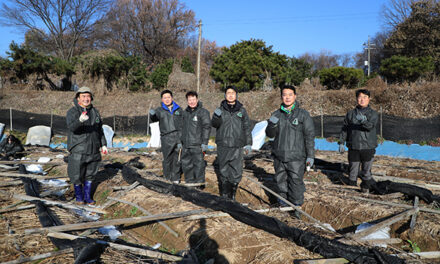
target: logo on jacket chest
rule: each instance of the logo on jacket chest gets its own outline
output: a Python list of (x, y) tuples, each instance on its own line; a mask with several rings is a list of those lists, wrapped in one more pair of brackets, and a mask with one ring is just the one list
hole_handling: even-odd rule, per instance
[(195, 116), (191, 119), (196, 122), (198, 121), (198, 120), (197, 116)]
[(238, 112), (237, 115), (238, 117), (242, 118), (242, 116), (243, 116), (241, 112)]
[(295, 118), (292, 122), (293, 125), (298, 125), (298, 123), (299, 123), (297, 118)]

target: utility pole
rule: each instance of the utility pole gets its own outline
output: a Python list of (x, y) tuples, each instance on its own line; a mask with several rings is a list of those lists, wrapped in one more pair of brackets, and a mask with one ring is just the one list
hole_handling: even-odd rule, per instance
[(198, 45), (197, 62), (197, 93), (199, 93), (200, 87), (200, 64), (201, 50), (201, 46), (202, 28), (202, 20), (199, 20), (199, 28)]
[(363, 49), (367, 49), (367, 59), (366, 63), (365, 63), (368, 68), (367, 75), (368, 76), (370, 76), (371, 69), (371, 65), (370, 54), (371, 49), (375, 49), (371, 47), (375, 46), (375, 44), (371, 44), (370, 41), (370, 36), (368, 36), (368, 40), (367, 44), (364, 43), (363, 45), (368, 47)]

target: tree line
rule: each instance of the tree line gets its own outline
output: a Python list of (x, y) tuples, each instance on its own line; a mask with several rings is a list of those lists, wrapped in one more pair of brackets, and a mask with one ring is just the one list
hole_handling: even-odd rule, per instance
[[(36, 77), (36, 86), (44, 86), (43, 82), (53, 89), (71, 89), (71, 76), (80, 73), (90, 79), (103, 79), (106, 90), (122, 89), (136, 91), (165, 88), (174, 63), (179, 63), (183, 72), (194, 72), (197, 50), (196, 32), (197, 24), (195, 13), (178, 0), (7, 0), (0, 7), (0, 21), (3, 25), (24, 29), (25, 41), (21, 44), (11, 43), (7, 58), (0, 58), (0, 75), (12, 82), (21, 83), (29, 81), (30, 76)], [(298, 85), (307, 78), (319, 77), (320, 82), (329, 89), (351, 88), (360, 87), (367, 79), (364, 64), (366, 53), (336, 55), (324, 50), (316, 54), (306, 53), (298, 57), (292, 57), (276, 52), (262, 40), (254, 39), (240, 41), (229, 47), (218, 47), (215, 42), (203, 39), (201, 53), (202, 67), (208, 69), (210, 77), (222, 88), (234, 84), (240, 91), (267, 90), (286, 84)], [(417, 80), (434, 78), (440, 72), (440, 2), (435, 0), (389, 0), (382, 10), (384, 31), (377, 33), (371, 40), (373, 47), (370, 61), (372, 76), (380, 75), (389, 82), (413, 82)], [(63, 82), (55, 83), (52, 76), (60, 76)]]

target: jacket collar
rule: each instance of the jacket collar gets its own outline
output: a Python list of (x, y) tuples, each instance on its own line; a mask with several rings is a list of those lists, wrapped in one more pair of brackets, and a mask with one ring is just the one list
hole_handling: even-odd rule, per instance
[(162, 102), (161, 104), (163, 109), (171, 113), (171, 114), (175, 114), (173, 113), (181, 107), (176, 103), (174, 101), (172, 102), (173, 106), (171, 110)]
[(232, 113), (237, 112), (241, 109), (243, 105), (237, 100), (236, 99), (236, 103), (233, 105), (229, 105), (226, 100), (224, 100), (221, 102), (221, 106), (226, 110)]

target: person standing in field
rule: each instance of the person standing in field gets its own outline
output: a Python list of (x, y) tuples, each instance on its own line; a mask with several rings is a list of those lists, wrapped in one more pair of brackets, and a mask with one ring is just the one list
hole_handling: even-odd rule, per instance
[(102, 127), (102, 120), (98, 111), (92, 104), (93, 99), (93, 95), (90, 88), (86, 87), (81, 87), (78, 91), (73, 101), (73, 107), (68, 110), (66, 117), (68, 132), (68, 138), (67, 145), (69, 153), (68, 162), (68, 175), (74, 186), (75, 195), (77, 203), (85, 203), (91, 205), (95, 204), (92, 193), (92, 184), (98, 171), (101, 158), (101, 154), (108, 154), (106, 142)]
[(225, 100), (222, 101), (220, 106), (214, 112), (211, 123), (216, 129), (217, 158), (219, 169), (219, 187), (220, 195), (235, 200), (236, 192), (242, 177), (243, 155), (243, 151), (247, 154), (251, 153), (252, 137), (250, 120), (246, 111), (242, 104), (237, 99), (238, 90), (233, 86), (228, 86), (225, 91)]
[(183, 112), (179, 105), (173, 101), (173, 93), (169, 90), (165, 90), (161, 92), (161, 106), (155, 109), (149, 111), (151, 122), (159, 122), (160, 133), (163, 158), (163, 174), (166, 179), (175, 183), (180, 183), (181, 169), (179, 159), (180, 153), (182, 149), (181, 136), (182, 122)]
[(183, 113), (183, 124), (181, 141), (183, 146), (181, 161), (182, 169), (185, 179), (185, 183), (205, 183), (205, 172), (206, 162), (204, 159), (204, 154), (208, 149), (209, 134), (211, 128), (209, 111), (202, 107), (202, 102), (199, 101), (197, 92), (193, 91), (186, 92), (186, 97), (188, 106)]
[[(274, 157), (275, 180), (280, 196), (286, 199), (296, 206), (301, 206), (304, 201), (304, 193), (306, 189), (303, 178), (306, 166), (312, 167), (314, 163), (314, 125), (309, 113), (305, 110), (299, 107), (299, 103), (296, 100), (296, 90), (294, 86), (286, 85), (281, 88), (281, 95), (282, 103), (279, 109), (272, 113), (266, 128), (266, 135), (270, 138), (274, 138), (272, 149), (272, 153)], [(300, 218), (300, 212), (295, 209), (294, 216)], [(285, 205), (284, 201), (280, 200), (280, 205)]]
[(356, 107), (348, 112), (345, 116), (339, 140), (339, 152), (342, 154), (345, 150), (344, 143), (346, 143), (348, 148), (349, 174), (349, 185), (353, 186), (357, 186), (357, 180), (358, 176), (362, 179), (361, 188), (362, 192), (367, 192), (375, 183), (371, 173), (375, 152), (377, 145), (377, 129), (378, 113), (370, 107), (370, 92), (366, 89), (360, 89), (355, 92), (357, 103)]

